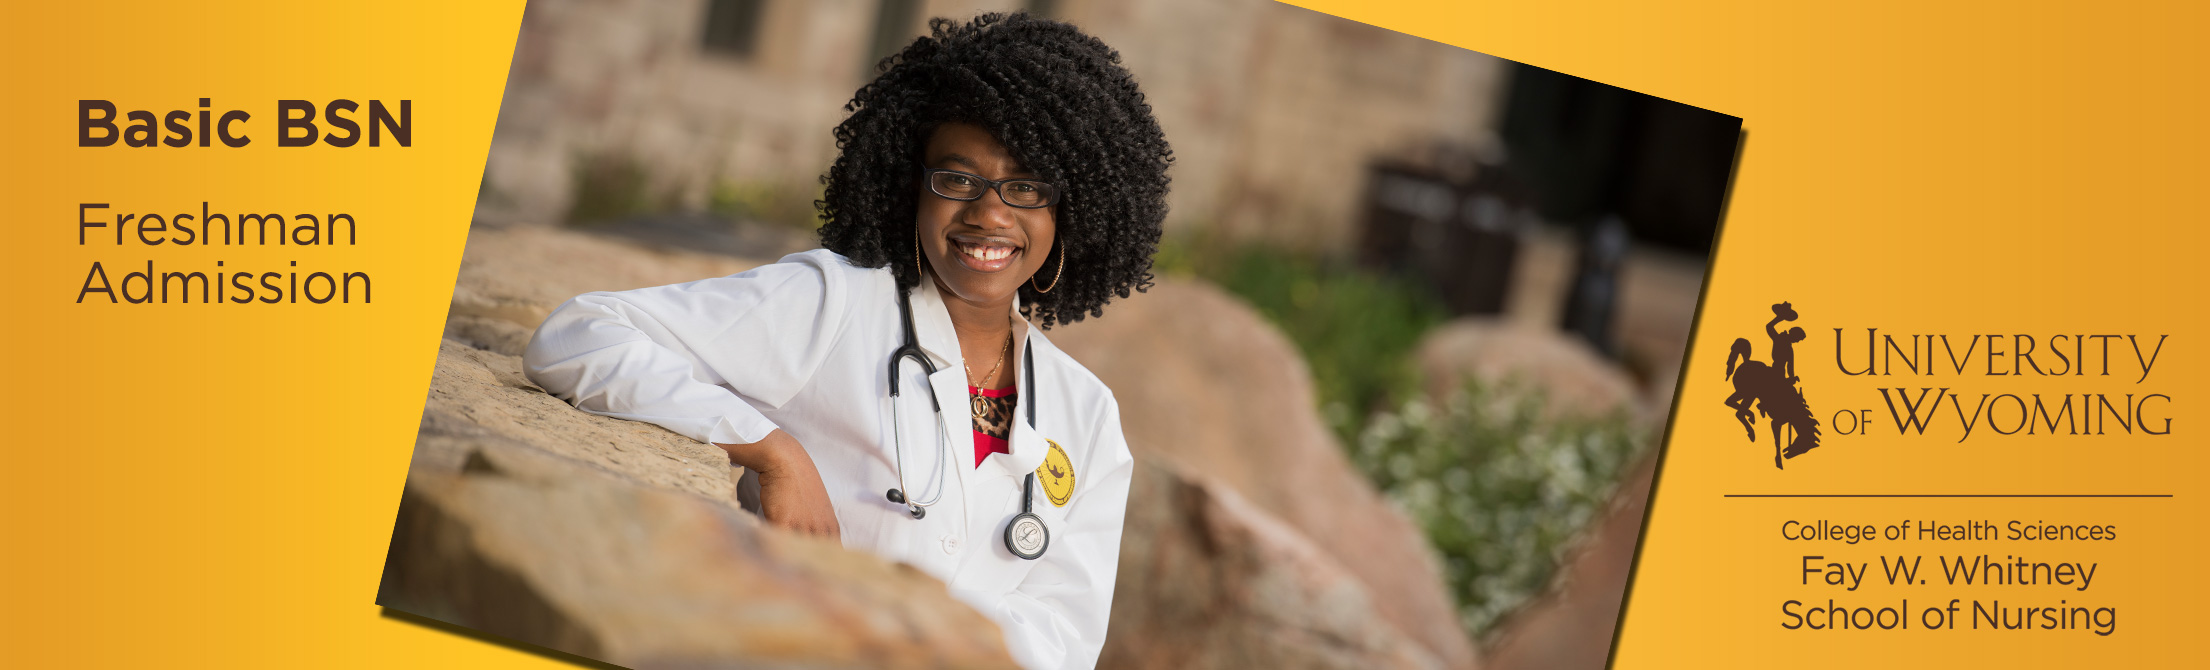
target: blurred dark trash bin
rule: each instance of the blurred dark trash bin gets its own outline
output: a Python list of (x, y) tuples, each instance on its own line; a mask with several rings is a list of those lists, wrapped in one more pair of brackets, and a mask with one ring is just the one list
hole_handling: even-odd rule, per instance
[(1358, 258), (1362, 265), (1414, 281), (1432, 291), (1453, 315), (1494, 315), (1504, 310), (1522, 232), (1532, 223), (1533, 209), (1505, 172), (1494, 166), (1476, 166), (1470, 179), (1441, 170), (1399, 163), (1384, 163), (1369, 167), (1367, 198)]
[(1607, 356), (1616, 358), (1618, 352), (1612, 330), (1618, 297), (1621, 269), (1632, 242), (1626, 222), (1617, 215), (1607, 215), (1592, 225), (1582, 228), (1574, 272), (1560, 326), (1564, 330), (1582, 337)]

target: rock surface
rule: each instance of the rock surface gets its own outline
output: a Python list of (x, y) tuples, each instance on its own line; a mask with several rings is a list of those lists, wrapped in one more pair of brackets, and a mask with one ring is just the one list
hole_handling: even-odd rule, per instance
[[(1124, 428), (1141, 464), (1131, 499), (1112, 625), (1102, 667), (1473, 667), (1475, 648), (1457, 625), (1437, 567), (1418, 529), (1385, 502), (1347, 462), (1313, 408), (1311, 382), (1294, 347), (1250, 308), (1206, 284), (1166, 280), (1149, 293), (1113, 303), (1106, 318), (1053, 330), (1047, 335), (1105, 380), (1121, 403)], [(544, 227), (513, 226), (473, 230), (446, 330), (454, 368), (441, 359), (437, 384), (465, 374), (498, 382), (499, 353), (518, 354), (534, 328), (553, 307), (578, 293), (666, 284), (734, 273), (756, 265), (746, 260), (646, 248), (620, 241)], [(687, 443), (656, 428), (584, 415), (540, 393), (514, 387), (491, 400), (520, 406), (472, 409), (503, 439), (521, 439), (531, 422), (549, 414), (615, 425)], [(587, 463), (609, 457), (597, 433), (562, 427), (579, 435), (553, 453)], [(424, 443), (432, 440), (435, 415), (426, 415)], [(721, 488), (693, 495), (726, 501)], [(467, 369), (462, 361), (487, 361), (484, 372)]]
[(1447, 666), (1466, 667), (1474, 664), (1475, 650), (1458, 623), (1438, 566), (1421, 532), (1352, 467), (1315, 410), (1312, 380), (1293, 344), (1252, 308), (1208, 284), (1164, 278), (1147, 293), (1108, 305), (1105, 317), (1055, 329), (1047, 335), (1115, 390), (1130, 445), (1140, 458), (1158, 459), (1221, 484), (1297, 531), (1340, 564), (1373, 594), (1373, 610)]
[(378, 598), (379, 604), (549, 648), (632, 667), (758, 667), (841, 668), (1014, 667), (995, 626), (924, 573), (824, 542), (767, 529), (735, 505), (731, 469), (719, 450), (649, 425), (597, 417), (573, 410), (527, 383), (516, 358), (447, 340), (442, 347)]
[(731, 275), (773, 260), (756, 260), (644, 247), (605, 237), (577, 233), (540, 226), (516, 225), (494, 228), (474, 227), (460, 267), (449, 319), (472, 317), (503, 322), (523, 329), (521, 345), (552, 310), (570, 298), (585, 292), (647, 287)]
[(1374, 614), (1377, 604), (1362, 582), (1339, 562), (1295, 530), (1223, 484), (1185, 475), (1162, 459), (1141, 459), (1131, 487), (1131, 500), (1151, 501), (1129, 506), (1111, 629), (1099, 668), (1278, 668), (1289, 669), (1444, 668), (1432, 653)]
[(415, 470), (458, 471), (464, 468), (472, 443), (493, 438), (523, 445), (647, 485), (715, 500), (733, 500), (732, 468), (721, 450), (652, 425), (606, 418), (581, 412), (542, 391), (524, 377), (518, 357), (473, 348), (448, 338), (441, 346), (412, 466)]
[(1621, 411), (1637, 418), (1648, 418), (1649, 411), (1641, 400), (1634, 379), (1582, 341), (1555, 330), (1491, 319), (1461, 318), (1439, 327), (1425, 335), (1413, 358), (1429, 383), (1428, 393), (1442, 398), (1470, 376), (1490, 385), (1518, 385), (1540, 392), (1552, 401), (1544, 407), (1557, 415), (1602, 416)]

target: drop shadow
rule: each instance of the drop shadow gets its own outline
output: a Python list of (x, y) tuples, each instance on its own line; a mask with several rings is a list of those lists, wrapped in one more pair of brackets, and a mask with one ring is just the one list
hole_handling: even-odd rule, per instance
[(579, 667), (597, 670), (626, 670), (621, 666), (487, 633), (474, 629), (406, 612), (388, 607), (380, 607), (381, 616), (385, 619), (414, 625), (537, 656), (551, 660), (568, 663)]
[(1714, 231), (1687, 345), (1682, 354), (1682, 362), (1676, 381), (1664, 432), (1661, 439), (1625, 586), (1621, 594), (1620, 605), (1614, 620), (1609, 648), (1604, 666), (1605, 670), (1614, 670), (1624, 625), (1640, 570), (1650, 522), (1662, 483), (1668, 455), (1679, 420), (1679, 414), (1692, 366), (1694, 349), (1703, 323), (1703, 312), (1719, 266), (1719, 255), (1743, 158), (1746, 154), (1749, 133), (1746, 127), (1738, 130), (1738, 142), (1723, 193), (1717, 222)]

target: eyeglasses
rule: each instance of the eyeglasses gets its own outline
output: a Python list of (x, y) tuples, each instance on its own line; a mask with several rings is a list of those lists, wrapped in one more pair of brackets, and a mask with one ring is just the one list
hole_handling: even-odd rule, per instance
[(994, 181), (969, 173), (944, 169), (924, 169), (924, 177), (931, 191), (938, 196), (955, 201), (973, 201), (981, 198), (986, 191), (995, 189), (1004, 203), (1014, 208), (1035, 209), (1052, 206), (1060, 196), (1059, 187), (1048, 182), (1030, 179)]

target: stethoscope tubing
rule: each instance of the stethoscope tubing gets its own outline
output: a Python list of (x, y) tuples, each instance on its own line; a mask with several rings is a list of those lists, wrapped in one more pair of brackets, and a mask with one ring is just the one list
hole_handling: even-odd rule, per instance
[[(902, 420), (899, 400), (902, 384), (900, 369), (905, 359), (910, 358), (919, 363), (926, 375), (933, 377), (937, 370), (918, 346), (908, 289), (900, 287), (898, 293), (904, 340), (894, 352), (888, 367), (893, 445), (897, 467), (898, 488), (892, 489), (885, 496), (893, 503), (903, 504), (915, 520), (925, 517), (926, 508), (940, 502), (945, 491), (946, 470), (942, 467), (951, 449), (948, 433), (945, 428), (940, 403), (932, 392), (928, 394), (934, 413), (939, 450), (938, 489), (928, 501), (915, 500), (907, 493), (912, 490), (905, 478)], [(1049, 545), (1049, 528), (1033, 513), (1032, 492), (1035, 485), (1035, 473), (1028, 473), (1023, 482), (1021, 511), (1007, 527), (1004, 539), (1009, 551), (1020, 558), (1032, 560), (1040, 557)], [(1032, 429), (1036, 426), (1037, 395), (1033, 386), (1035, 375), (1032, 348), (1023, 347), (1023, 362), (1026, 418)], [(1026, 522), (1042, 537), (1033, 551), (1023, 551), (1017, 539), (1017, 530)]]
[[(909, 358), (920, 364), (925, 376), (933, 377), (937, 370), (918, 346), (907, 290), (901, 287), (898, 293), (898, 301), (902, 319), (904, 340), (889, 362), (889, 394), (892, 413), (891, 429), (897, 466), (898, 488), (890, 491), (888, 497), (892, 502), (905, 504), (909, 514), (916, 519), (924, 518), (927, 508), (941, 501), (945, 488), (942, 468), (940, 463), (938, 489), (928, 501), (915, 500), (910, 494), (911, 488), (904, 475), (902, 434), (903, 426), (899, 400), (902, 388), (901, 367), (904, 361)], [(934, 412), (938, 444), (943, 452), (950, 452), (949, 436), (942, 424), (941, 404), (933, 393), (926, 393)]]

